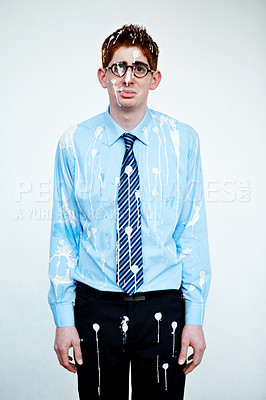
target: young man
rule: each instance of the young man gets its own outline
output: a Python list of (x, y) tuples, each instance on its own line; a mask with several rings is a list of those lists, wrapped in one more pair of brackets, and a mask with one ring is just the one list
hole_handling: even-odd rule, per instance
[[(125, 25), (107, 38), (102, 47), (102, 67), (98, 71), (99, 82), (108, 92), (110, 105), (107, 111), (70, 129), (60, 138), (56, 154), (50, 253), (50, 281), (49, 299), (56, 325), (55, 350), (61, 365), (72, 372), (78, 371), (79, 399), (128, 399), (129, 366), (131, 365), (132, 399), (183, 399), (185, 376), (200, 363), (205, 349), (205, 342), (202, 328), (205, 305), (211, 278), (199, 142), (197, 133), (190, 127), (166, 115), (147, 108), (148, 92), (157, 88), (161, 80), (161, 73), (157, 70), (158, 46), (141, 26)], [(75, 364), (70, 362), (67, 350), (74, 348)], [(195, 352), (186, 360), (189, 345)]]

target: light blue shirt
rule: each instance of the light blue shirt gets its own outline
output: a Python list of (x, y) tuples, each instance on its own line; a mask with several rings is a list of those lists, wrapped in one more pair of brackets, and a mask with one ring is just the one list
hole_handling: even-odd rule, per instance
[[(181, 288), (185, 299), (186, 323), (199, 325), (203, 323), (206, 299), (208, 294), (211, 276), (199, 140), (198, 134), (189, 126), (161, 113), (147, 108), (146, 114), (138, 126), (130, 132), (137, 137), (133, 149), (138, 166), (140, 183), (141, 217), (144, 282), (138, 292)], [(108, 111), (98, 115), (69, 129), (60, 137), (56, 153), (55, 164), (53, 203), (51, 230), (49, 274), (51, 285), (49, 292), (49, 301), (54, 317), (56, 326), (74, 326), (74, 309), (76, 281), (80, 281), (99, 290), (120, 292), (123, 290), (116, 284), (116, 250), (117, 200), (120, 171), (125, 149), (124, 139), (120, 137), (125, 131), (112, 119)]]

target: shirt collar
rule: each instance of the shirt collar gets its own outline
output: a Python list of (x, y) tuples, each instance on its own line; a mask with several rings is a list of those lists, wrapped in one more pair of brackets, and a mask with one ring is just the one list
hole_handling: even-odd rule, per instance
[[(126, 131), (117, 124), (111, 116), (109, 112), (110, 106), (108, 108), (104, 115), (104, 121), (106, 132), (106, 145), (110, 146)], [(145, 115), (138, 125), (134, 129), (130, 131), (131, 134), (136, 136), (143, 144), (148, 145), (149, 143), (150, 125), (152, 122), (152, 117), (148, 106)]]

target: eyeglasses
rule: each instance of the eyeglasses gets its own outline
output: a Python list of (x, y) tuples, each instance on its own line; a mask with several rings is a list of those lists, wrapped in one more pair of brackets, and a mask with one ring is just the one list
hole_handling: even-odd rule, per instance
[(129, 68), (132, 68), (132, 71), (134, 75), (138, 78), (142, 78), (146, 76), (149, 72), (153, 73), (154, 71), (148, 68), (149, 67), (145, 64), (140, 62), (135, 63), (135, 65), (126, 65), (126, 64), (122, 62), (117, 62), (119, 63), (114, 63), (111, 67), (107, 67), (104, 69), (111, 70), (114, 75), (120, 77), (124, 76)]

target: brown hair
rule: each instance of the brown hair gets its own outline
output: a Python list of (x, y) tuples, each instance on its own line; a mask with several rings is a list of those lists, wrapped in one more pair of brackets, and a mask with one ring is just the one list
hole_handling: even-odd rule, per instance
[(152, 70), (156, 71), (157, 67), (159, 51), (158, 45), (156, 44), (148, 34), (145, 27), (137, 25), (129, 24), (131, 25), (123, 25), (123, 27), (117, 30), (107, 37), (104, 42), (102, 46), (101, 52), (102, 56), (102, 64), (103, 68), (107, 67), (111, 60), (115, 51), (119, 48), (123, 46), (128, 47), (135, 46), (141, 49), (143, 53), (146, 57)]

